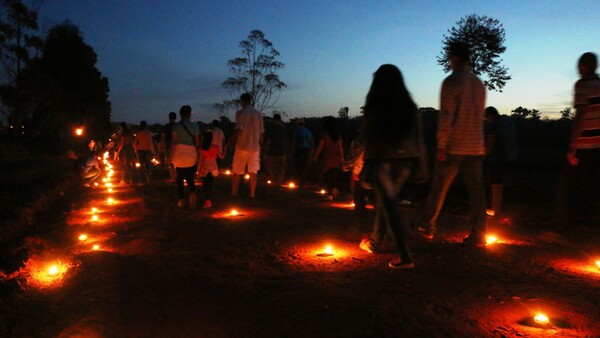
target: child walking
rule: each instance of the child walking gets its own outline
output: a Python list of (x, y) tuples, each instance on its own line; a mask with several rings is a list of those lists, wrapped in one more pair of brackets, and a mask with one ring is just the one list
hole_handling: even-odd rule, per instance
[(212, 208), (212, 189), (214, 177), (218, 176), (219, 172), (217, 161), (217, 156), (222, 159), (223, 159), (225, 151), (220, 151), (218, 146), (212, 143), (213, 139), (213, 135), (211, 131), (207, 131), (203, 134), (197, 170), (199, 178), (202, 180), (204, 197), (204, 203), (203, 208)]

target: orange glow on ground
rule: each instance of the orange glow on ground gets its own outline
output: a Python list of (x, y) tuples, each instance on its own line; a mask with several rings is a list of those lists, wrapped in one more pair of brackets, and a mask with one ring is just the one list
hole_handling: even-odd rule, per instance
[(78, 240), (81, 241), (85, 241), (89, 238), (88, 237), (86, 234), (82, 234), (78, 236)]
[(135, 165), (136, 168), (140, 168), (141, 166), (142, 165), (138, 162), (136, 162)]
[(542, 313), (539, 313), (534, 316), (534, 321), (539, 324), (545, 325), (549, 323), (549, 319), (546, 315)]
[(91, 210), (92, 214), (98, 213), (99, 209), (98, 211), (98, 208), (94, 207), (93, 206)]
[(491, 245), (494, 244), (499, 243), (499, 239), (494, 235), (487, 235), (486, 238), (486, 243), (487, 245)]
[(249, 174), (245, 174), (244, 177), (245, 180), (249, 180), (250, 179), (250, 175)]
[(78, 137), (79, 136), (83, 135), (83, 130), (84, 132), (83, 128), (77, 128), (75, 129), (75, 133)]
[(112, 188), (108, 188), (107, 191), (108, 193), (112, 193), (113, 191), (113, 189)]
[(319, 193), (323, 195), (327, 194), (326, 193), (326, 190), (325, 189), (321, 189)]
[(596, 262), (596, 267), (600, 269), (600, 260), (596, 260), (596, 261), (595, 264)]
[(46, 260), (36, 257), (31, 257), (26, 261), (24, 265), (15, 275), (17, 278), (24, 277), (24, 282), (20, 281), (21, 287), (26, 288), (28, 287), (38, 289), (43, 289), (61, 286), (66, 275), (69, 270), (76, 265), (76, 264), (68, 260), (54, 259), (56, 260)]
[(283, 187), (290, 189), (296, 189), (297, 187), (297, 185), (293, 182), (289, 182), (289, 183), (282, 186)]
[[(324, 240), (320, 239), (316, 239), (310, 243), (298, 243), (287, 248), (283, 254), (285, 261), (292, 266), (302, 270), (317, 271), (344, 271), (357, 270), (367, 268), (372, 268), (377, 265), (386, 265), (390, 256), (368, 254), (360, 249), (357, 241), (345, 241), (333, 239)], [(331, 254), (328, 254), (328, 246), (331, 250)]]
[(94, 186), (98, 187), (96, 186), (99, 186), (99, 184), (100, 183), (96, 182), (95, 181)]
[(93, 215), (91, 219), (92, 222), (98, 222), (99, 220), (99, 219), (98, 215)]
[[(329, 206), (336, 208), (349, 209), (353, 209), (355, 208), (355, 204), (352, 202), (334, 202), (332, 203), (328, 203)], [(366, 205), (366, 209), (373, 210), (375, 206), (368, 204)]]
[(100, 249), (100, 245), (96, 244), (92, 246), (92, 250), (97, 251)]
[(116, 201), (112, 198), (107, 198), (106, 203), (110, 205), (112, 205), (116, 204)]
[(230, 175), (233, 173), (229, 170), (225, 170), (224, 174), (226, 175)]
[(271, 184), (273, 182), (271, 180), (267, 180), (267, 184)]

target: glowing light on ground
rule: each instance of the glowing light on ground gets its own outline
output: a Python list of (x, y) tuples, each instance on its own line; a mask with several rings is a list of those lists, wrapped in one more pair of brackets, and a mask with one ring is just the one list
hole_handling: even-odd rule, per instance
[(38, 289), (60, 286), (66, 274), (74, 265), (74, 263), (62, 260), (44, 260), (36, 257), (32, 257), (27, 260), (22, 268), (13, 274), (17, 278), (24, 278), (24, 283), (18, 282), (23, 287), (30, 287)]
[(140, 168), (141, 166), (142, 165), (138, 162), (136, 162), (135, 165), (136, 168)]
[(250, 175), (249, 174), (245, 174), (244, 177), (245, 180), (249, 180), (250, 179)]
[(102, 178), (102, 182), (104, 183), (108, 182), (108, 179), (106, 178)]
[(271, 180), (267, 180), (267, 184), (271, 184), (273, 182)]
[(542, 313), (539, 313), (534, 316), (534, 321), (538, 324), (545, 325), (549, 323), (549, 319), (546, 315)]
[(155, 165), (159, 165), (160, 164), (160, 160), (159, 162), (156, 158), (152, 158), (151, 162)]
[(295, 189), (297, 187), (295, 183), (293, 182), (289, 182), (291, 183), (288, 183), (287, 187), (291, 189)]
[(98, 208), (94, 207), (93, 206), (91, 210), (92, 214), (94, 214), (98, 212)]
[(486, 238), (486, 244), (489, 245), (490, 245), (498, 243), (498, 238), (494, 235), (487, 235)]
[(327, 194), (326, 193), (326, 190), (325, 189), (321, 189), (319, 193), (323, 195)]
[(231, 171), (229, 170), (227, 170), (223, 173), (226, 175), (231, 175)]
[(91, 219), (92, 222), (98, 222), (99, 220), (99, 219), (98, 215), (93, 215)]
[(107, 198), (106, 202), (108, 203), (106, 204), (112, 205), (116, 203), (114, 199), (112, 198)]
[(89, 237), (85, 234), (80, 234), (78, 238), (79, 241), (86, 241), (88, 238)]
[(232, 209), (229, 214), (231, 215), (229, 216), (236, 217), (234, 216), (239, 216), (240, 214), (236, 209)]
[(82, 136), (84, 131), (83, 128), (76, 128), (75, 130), (75, 134), (78, 136)]
[(600, 269), (600, 260), (596, 260), (595, 265), (596, 263), (596, 267)]
[(99, 184), (100, 183), (96, 182), (95, 181), (94, 186), (98, 187), (96, 186), (99, 186)]
[(97, 251), (100, 249), (100, 245), (96, 244), (92, 246), (92, 250)]
[(112, 188), (108, 188), (107, 191), (108, 193), (112, 193), (113, 191), (113, 189)]
[(334, 255), (335, 254), (333, 249), (331, 245), (327, 245), (323, 251), (324, 252), (322, 252), (316, 255), (319, 257), (329, 257)]
[(486, 213), (487, 215), (492, 217), (495, 216), (495, 211), (491, 209), (486, 209)]

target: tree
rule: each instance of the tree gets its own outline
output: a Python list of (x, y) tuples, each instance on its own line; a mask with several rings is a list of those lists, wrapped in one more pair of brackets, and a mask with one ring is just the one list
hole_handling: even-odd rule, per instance
[(24, 68), (29, 65), (32, 59), (41, 47), (42, 41), (39, 37), (33, 34), (38, 30), (37, 15), (35, 11), (29, 9), (19, 0), (0, 0), (0, 52), (0, 63), (1, 67), (0, 80), (0, 96), (2, 103), (6, 110), (2, 113), (7, 116), (10, 124), (20, 126), (26, 117), (26, 110), (23, 106), (22, 87), (20, 81), (20, 76)]
[(341, 107), (338, 112), (339, 117), (343, 119), (348, 119), (349, 115), (349, 107)]
[(541, 115), (539, 110), (535, 109), (530, 110), (521, 106), (518, 107), (511, 111), (513, 113), (512, 116), (523, 118), (540, 119)]
[(264, 33), (259, 30), (252, 30), (246, 40), (241, 41), (239, 46), (242, 50), (242, 57), (234, 58), (228, 61), (229, 70), (232, 76), (222, 83), (223, 87), (228, 90), (230, 95), (233, 100), (239, 99), (240, 95), (248, 91), (252, 96), (252, 105), (257, 109), (262, 111), (273, 106), (278, 101), (281, 91), (288, 86), (280, 80), (277, 71), (284, 68), (284, 64), (276, 60), (280, 53), (273, 47), (271, 41), (267, 40)]
[(238, 104), (237, 100), (225, 100), (221, 103), (217, 103), (213, 104), (213, 109), (216, 110), (220, 118), (224, 117), (229, 118), (229, 111), (236, 108)]
[(489, 90), (496, 90), (501, 92), (507, 81), (511, 79), (507, 68), (501, 65), (502, 60), (498, 57), (507, 49), (504, 45), (505, 39), (505, 31), (502, 25), (498, 20), (485, 16), (481, 16), (474, 14), (460, 19), (455, 26), (448, 30), (448, 35), (444, 35), (443, 44), (443, 49), (440, 56), (437, 57), (438, 64), (444, 67), (444, 71), (447, 72), (451, 71), (448, 55), (449, 48), (452, 43), (459, 42), (467, 43), (471, 51), (470, 62), (474, 74), (481, 76), (485, 74), (488, 78), (483, 80), (485, 85)]
[(560, 110), (561, 118), (562, 119), (573, 119), (575, 114), (572, 111), (571, 107), (565, 107), (561, 112)]
[(41, 137), (48, 142), (59, 142), (71, 137), (74, 126), (86, 126), (86, 137), (103, 137), (110, 129), (111, 104), (108, 98), (109, 89), (108, 80), (96, 67), (97, 56), (93, 49), (84, 42), (78, 27), (66, 21), (51, 28), (45, 39), (41, 57), (33, 63), (24, 74), (24, 79), (28, 89), (29, 101), (33, 102), (32, 113), (32, 125)]

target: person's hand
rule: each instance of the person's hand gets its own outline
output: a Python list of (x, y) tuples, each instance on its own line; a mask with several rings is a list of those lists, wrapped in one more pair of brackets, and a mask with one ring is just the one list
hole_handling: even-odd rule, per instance
[(442, 161), (442, 162), (447, 160), (447, 150), (442, 148), (438, 148), (437, 151), (436, 158), (438, 161)]

